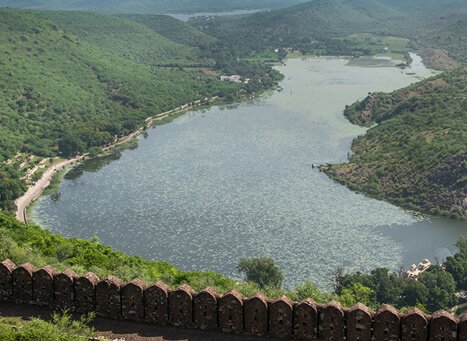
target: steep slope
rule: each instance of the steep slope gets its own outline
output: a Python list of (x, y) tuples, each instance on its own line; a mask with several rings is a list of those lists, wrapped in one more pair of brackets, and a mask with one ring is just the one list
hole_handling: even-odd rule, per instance
[(24, 8), (58, 9), (75, 10), (88, 10), (109, 13), (138, 13), (142, 14), (153, 13), (184, 13), (229, 11), (243, 9), (253, 9), (276, 8), (287, 7), (307, 0), (141, 0), (137, 1), (129, 0), (102, 0), (98, 1), (92, 0), (0, 0), (0, 6), (4, 6)]
[(430, 30), (419, 35), (416, 40), (416, 43), (425, 48), (433, 48), (440, 49), (453, 59), (467, 66), (467, 14), (457, 14), (449, 16), (449, 19), (446, 25), (434, 30)]
[(354, 189), (399, 205), (428, 213), (467, 218), (467, 96), (467, 69), (460, 68), (423, 81), (389, 94), (381, 93), (371, 94), (364, 100), (346, 108), (345, 114), (351, 122), (362, 125), (369, 125), (375, 122), (379, 124), (354, 141), (352, 148), (353, 154), (347, 164), (330, 166), (326, 171), (330, 176)]
[(197, 30), (193, 26), (169, 16), (158, 15), (130, 14), (125, 15), (121, 15), (122, 18), (129, 19), (145, 26), (164, 37), (172, 41), (189, 46), (204, 46), (215, 42), (216, 39)]
[[(186, 66), (201, 63), (197, 58), (197, 53), (194, 49), (184, 45), (176, 43), (162, 36), (145, 26), (130, 20), (110, 16), (80, 12), (56, 11), (44, 11), (43, 15), (49, 18), (65, 30), (92, 44), (124, 58), (132, 60), (138, 63), (155, 66), (174, 65)], [(171, 25), (173, 22), (162, 22), (159, 26)], [(164, 29), (171, 30), (169, 26)], [(173, 36), (178, 36), (175, 32)]]
[[(134, 56), (126, 59), (110, 52), (111, 48), (106, 47), (102, 49), (64, 31), (56, 24), (37, 13), (12, 10), (0, 10), (1, 69), (0, 82), (3, 92), (0, 98), (1, 114), (4, 121), (2, 127), (10, 130), (12, 136), (10, 140), (34, 145), (35, 149), (52, 145), (66, 130), (76, 128), (80, 123), (103, 129), (108, 133), (106, 139), (110, 139), (114, 128), (104, 129), (106, 125), (112, 121), (134, 120), (139, 121), (153, 113), (161, 111), (201, 96), (198, 91), (203, 82), (193, 80), (193, 73), (165, 68), (153, 68), (133, 62)], [(38, 134), (43, 138), (28, 142), (27, 136)], [(2, 153), (11, 148), (2, 147)]]
[[(91, 30), (83, 35), (87, 41), (76, 36), (38, 12), (0, 8), (0, 209), (11, 209), (15, 198), (24, 190), (24, 182), (20, 180), (22, 166), (6, 162), (20, 152), (41, 156), (68, 155), (112, 142), (116, 136), (122, 136), (142, 125), (147, 117), (192, 101), (217, 95), (234, 96), (242, 87), (238, 85), (221, 83), (197, 69), (149, 66), (154, 62), (149, 51), (158, 51), (160, 58), (168, 65), (179, 65), (182, 56), (175, 50), (168, 53), (159, 51), (158, 42), (164, 47), (178, 45), (161, 37), (152, 39), (153, 46), (124, 54), (126, 46), (117, 44), (118, 37), (115, 32), (108, 33), (117, 46), (98, 46), (99, 40)], [(122, 23), (124, 30), (135, 25), (152, 37), (157, 37), (153, 31), (127, 20), (115, 18), (116, 23)], [(93, 22), (97, 17), (80, 13), (74, 21)], [(122, 33), (122, 43), (133, 36), (134, 31), (129, 35)], [(68, 20), (74, 13), (63, 15)], [(190, 51), (192, 47), (187, 47), (184, 51)], [(136, 63), (140, 56), (142, 63)], [(113, 17), (105, 18), (111, 22)], [(170, 61), (173, 52), (174, 61)], [(96, 44), (90, 43), (95, 38)]]
[(109, 275), (119, 276), (122, 280), (131, 280), (137, 277), (149, 283), (158, 280), (164, 280), (169, 284), (175, 286), (186, 283), (198, 288), (208, 285), (212, 285), (223, 291), (230, 289), (235, 286), (235, 281), (224, 277), (220, 274), (209, 272), (185, 272), (162, 261), (149, 261), (136, 256), (130, 256), (103, 245), (95, 240), (87, 241), (74, 238), (66, 238), (52, 233), (36, 225), (25, 225), (0, 212), (0, 237), (2, 241), (0, 245), (0, 258), (4, 260), (8, 258), (17, 264), (30, 262), (39, 267), (51, 264), (58, 271), (62, 271), (68, 268), (72, 269), (79, 274), (83, 274), (88, 271), (92, 271), (101, 278), (105, 278)]

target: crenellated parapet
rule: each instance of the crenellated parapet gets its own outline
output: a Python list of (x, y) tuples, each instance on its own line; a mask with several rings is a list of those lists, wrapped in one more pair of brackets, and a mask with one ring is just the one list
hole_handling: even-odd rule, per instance
[(467, 316), (456, 317), (444, 311), (438, 311), (431, 315), (427, 315), (415, 308), (402, 314), (390, 305), (383, 305), (376, 311), (372, 311), (362, 304), (357, 304), (346, 310), (337, 302), (318, 304), (311, 299), (295, 302), (284, 296), (271, 300), (259, 293), (247, 298), (234, 290), (221, 295), (211, 288), (196, 292), (187, 284), (173, 290), (160, 281), (149, 286), (137, 278), (127, 283), (113, 276), (101, 280), (93, 272), (80, 276), (69, 270), (59, 273), (48, 267), (37, 269), (29, 263), (17, 266), (8, 259), (0, 263), (0, 303), (5, 302), (49, 307), (59, 311), (65, 309), (79, 313), (94, 312), (100, 317), (118, 320), (135, 321), (162, 326), (169, 325), (185, 328), (195, 328), (205, 330), (219, 330), (226, 333), (245, 334), (256, 336), (315, 341), (467, 341)]

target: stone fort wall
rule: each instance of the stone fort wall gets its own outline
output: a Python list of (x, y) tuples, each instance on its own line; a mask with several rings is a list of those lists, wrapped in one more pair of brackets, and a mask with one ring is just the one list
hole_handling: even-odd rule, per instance
[(337, 301), (322, 305), (309, 300), (294, 303), (286, 297), (271, 300), (259, 294), (246, 298), (234, 290), (219, 296), (211, 287), (196, 293), (186, 284), (172, 291), (165, 283), (158, 282), (148, 286), (138, 279), (125, 283), (114, 276), (101, 281), (92, 272), (80, 277), (69, 270), (57, 274), (50, 266), (39, 269), (28, 263), (18, 267), (8, 259), (0, 264), (0, 302), (7, 302), (45, 306), (58, 310), (66, 309), (80, 313), (95, 312), (97, 316), (118, 320), (136, 321), (159, 325), (170, 325), (185, 328), (196, 328), (204, 330), (220, 330), (226, 333), (246, 334), (298, 340), (331, 341), (467, 341), (467, 316), (457, 318), (443, 311), (439, 311), (428, 317), (416, 308), (402, 314), (390, 306), (383, 306), (375, 312), (360, 303), (349, 309), (343, 309)]

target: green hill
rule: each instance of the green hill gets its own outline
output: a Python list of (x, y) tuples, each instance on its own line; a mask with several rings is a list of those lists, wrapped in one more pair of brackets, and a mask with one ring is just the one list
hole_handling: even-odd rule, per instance
[[(142, 125), (147, 117), (176, 107), (191, 101), (214, 96), (233, 98), (242, 91), (242, 85), (222, 83), (202, 69), (181, 67), (188, 63), (199, 63), (197, 49), (170, 41), (144, 26), (125, 19), (88, 13), (66, 12), (55, 13), (5, 9), (0, 9), (0, 180), (0, 208), (11, 209), (13, 200), (25, 189), (17, 165), (3, 163), (19, 152), (41, 156), (68, 155), (77, 152), (81, 152), (110, 143), (118, 136), (125, 135)], [(260, 78), (270, 72), (270, 68), (262, 67)], [(178, 66), (176, 67), (154, 67), (161, 64)], [(267, 88), (271, 83), (258, 83)]]
[(467, 65), (467, 14), (461, 14), (457, 15), (451, 15), (447, 24), (437, 29), (422, 33), (418, 36), (416, 42), (423, 47), (433, 48), (434, 47), (446, 51), (449, 55), (451, 57), (462, 64)]
[(183, 13), (206, 12), (220, 12), (236, 10), (274, 8), (285, 7), (306, 1), (307, 0), (141, 0), (137, 1), (127, 0), (102, 0), (98, 1), (90, 0), (0, 0), (0, 6), (4, 6), (24, 8), (58, 9), (73, 10), (87, 10), (110, 13), (138, 13), (142, 14), (153, 13)]
[[(55, 11), (44, 11), (43, 15), (49, 18), (67, 32), (69, 32), (83, 40), (121, 57), (143, 64), (154, 66), (165, 66), (169, 65), (180, 66), (187, 66), (202, 63), (197, 58), (197, 54), (196, 50), (188, 46), (176, 43), (162, 36), (145, 26), (133, 21), (111, 16), (81, 12)], [(166, 30), (170, 30), (173, 22), (165, 21), (158, 24)], [(173, 37), (177, 37), (178, 32), (174, 32)]]
[(172, 41), (189, 46), (196, 46), (194, 47), (205, 46), (214, 43), (216, 39), (197, 30), (193, 26), (169, 16), (157, 15), (129, 14), (127, 15), (121, 15), (121, 17), (134, 21), (145, 26), (164, 37)]
[[(348, 36), (355, 34), (368, 33), (380, 37), (393, 36), (413, 39), (421, 35), (429, 47), (439, 49), (444, 48), (443, 38), (456, 29), (457, 20), (467, 17), (467, 3), (454, 0), (439, 2), (430, 1), (426, 3), (420, 0), (411, 1), (407, 9), (398, 2), (382, 0), (314, 0), (288, 8), (259, 12), (251, 15), (222, 18), (203, 17), (192, 19), (192, 24), (199, 29), (235, 47), (246, 55), (253, 51), (262, 52), (280, 49), (279, 56), (283, 57), (288, 50), (298, 50), (304, 53), (335, 55), (355, 55), (370, 54), (375, 51), (363, 41), (358, 42)], [(454, 58), (458, 57), (455, 44), (449, 44), (447, 48)], [(439, 30), (446, 30), (446, 34), (442, 34), (437, 40), (430, 39), (437, 36)]]
[(467, 70), (461, 68), (442, 74), (388, 94), (384, 93), (371, 94), (364, 100), (347, 107), (344, 114), (351, 122), (362, 125), (379, 124), (353, 142), (352, 148), (353, 154), (347, 164), (333, 165), (326, 171), (331, 177), (353, 189), (409, 208), (432, 214), (467, 218), (467, 101)]
[(369, 32), (381, 34), (394, 34), (394, 30), (390, 30), (384, 22), (390, 20), (393, 28), (397, 26), (403, 26), (408, 16), (399, 11), (391, 9), (374, 1), (362, 0), (345, 1), (341, 0), (314, 0), (293, 7), (272, 11), (265, 11), (246, 16), (237, 16), (226, 18), (208, 18), (202, 17), (193, 19), (192, 24), (200, 30), (212, 35), (247, 54), (253, 51), (270, 51), (274, 49), (288, 49), (299, 50), (305, 53), (311, 52), (337, 55), (342, 54), (351, 54), (355, 49), (355, 43), (337, 39), (354, 33)]

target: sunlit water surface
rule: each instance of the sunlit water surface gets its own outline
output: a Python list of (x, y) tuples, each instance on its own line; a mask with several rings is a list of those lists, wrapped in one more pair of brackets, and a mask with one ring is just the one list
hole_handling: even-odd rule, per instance
[(272, 256), (284, 271), (288, 288), (310, 278), (322, 287), (329, 287), (329, 273), (339, 265), (350, 271), (365, 271), (381, 266), (395, 269), (402, 265), (407, 266), (424, 258), (444, 258), (454, 250), (453, 244), (467, 227), (461, 222), (417, 216), (385, 202), (375, 200), (353, 192), (331, 180), (317, 170), (311, 164), (345, 162), (352, 139), (366, 131), (347, 122), (342, 115), (344, 106), (364, 97), (370, 91), (388, 91), (405, 86), (431, 74), (416, 57), (414, 68), (405, 71), (392, 67), (366, 67), (348, 66), (345, 59), (310, 58), (289, 60), (286, 66), (277, 67), (285, 76), (281, 90), (254, 102), (241, 104), (233, 108), (216, 107), (204, 112), (190, 112), (169, 124), (152, 129), (146, 139), (141, 138), (138, 149), (123, 152), (120, 159), (96, 172), (88, 172), (75, 180), (65, 180), (61, 186), (61, 197), (56, 203), (48, 197), (41, 198), (33, 210), (33, 219), (55, 232), (74, 237), (87, 238), (97, 235), (102, 242), (125, 252), (147, 258), (167, 261), (186, 270), (213, 270), (233, 277), (238, 276), (235, 269), (240, 257)]

